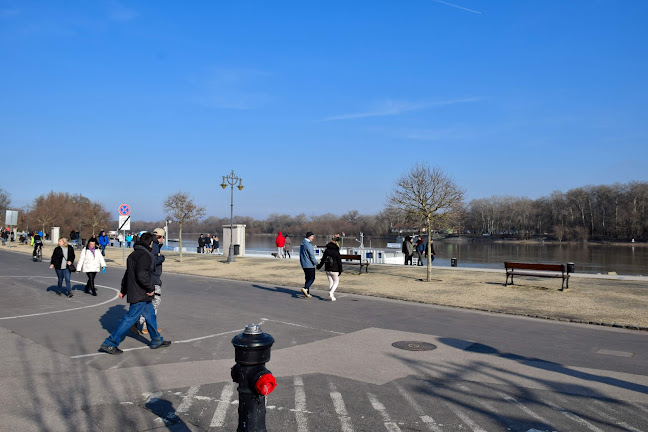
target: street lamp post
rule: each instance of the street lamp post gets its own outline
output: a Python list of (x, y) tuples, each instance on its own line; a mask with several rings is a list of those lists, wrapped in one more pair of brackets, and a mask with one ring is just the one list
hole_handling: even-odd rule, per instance
[(242, 184), (242, 178), (236, 176), (233, 171), (228, 175), (223, 177), (223, 182), (220, 186), (225, 190), (228, 184), (229, 184), (231, 188), (231, 206), (230, 229), (230, 239), (229, 252), (228, 256), (227, 263), (235, 262), (234, 255), (233, 232), (233, 188), (238, 182), (237, 186), (239, 190), (242, 190), (244, 186)]
[(172, 222), (172, 220), (165, 220), (165, 246), (167, 250), (168, 248), (168, 232), (169, 232), (168, 228), (168, 224)]

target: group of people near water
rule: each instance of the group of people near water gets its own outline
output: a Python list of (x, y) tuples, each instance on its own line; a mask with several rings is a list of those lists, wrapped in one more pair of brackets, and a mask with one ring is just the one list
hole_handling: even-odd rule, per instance
[(221, 254), (220, 249), (220, 244), (219, 237), (216, 235), (211, 236), (207, 232), (206, 236), (201, 233), (198, 239), (197, 253), (214, 254)]

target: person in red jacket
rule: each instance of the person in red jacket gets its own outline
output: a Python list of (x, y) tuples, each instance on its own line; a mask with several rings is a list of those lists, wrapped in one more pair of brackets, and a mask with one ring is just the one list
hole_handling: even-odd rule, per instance
[(279, 232), (277, 238), (276, 236), (276, 241), (277, 251), (276, 258), (285, 258), (284, 245), (285, 247), (285, 238), (282, 234), (282, 232)]

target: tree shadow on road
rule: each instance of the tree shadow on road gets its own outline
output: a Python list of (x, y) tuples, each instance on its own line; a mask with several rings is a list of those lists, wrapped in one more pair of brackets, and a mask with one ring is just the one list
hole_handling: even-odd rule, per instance
[(478, 343), (472, 343), (460, 339), (444, 338), (440, 338), (441, 342), (452, 347), (462, 349), (465, 351), (496, 356), (502, 358), (513, 360), (521, 363), (525, 365), (548, 371), (566, 375), (583, 380), (596, 382), (629, 390), (645, 394), (648, 394), (648, 386), (630, 382), (615, 378), (597, 375), (572, 369), (557, 363), (542, 359), (527, 357), (511, 353), (502, 352), (493, 347)]

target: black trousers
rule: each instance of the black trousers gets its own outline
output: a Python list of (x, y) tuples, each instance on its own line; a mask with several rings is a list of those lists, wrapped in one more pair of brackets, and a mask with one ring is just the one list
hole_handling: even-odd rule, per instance
[(89, 289), (93, 291), (94, 293), (95, 289), (95, 285), (94, 283), (97, 272), (87, 272), (88, 278), (88, 280), (85, 287), (85, 291), (88, 292)]
[(405, 254), (405, 265), (412, 265), (413, 263), (413, 255), (407, 254)]
[(305, 284), (304, 288), (309, 292), (309, 289), (315, 280), (315, 268), (303, 268), (303, 269), (305, 276)]

